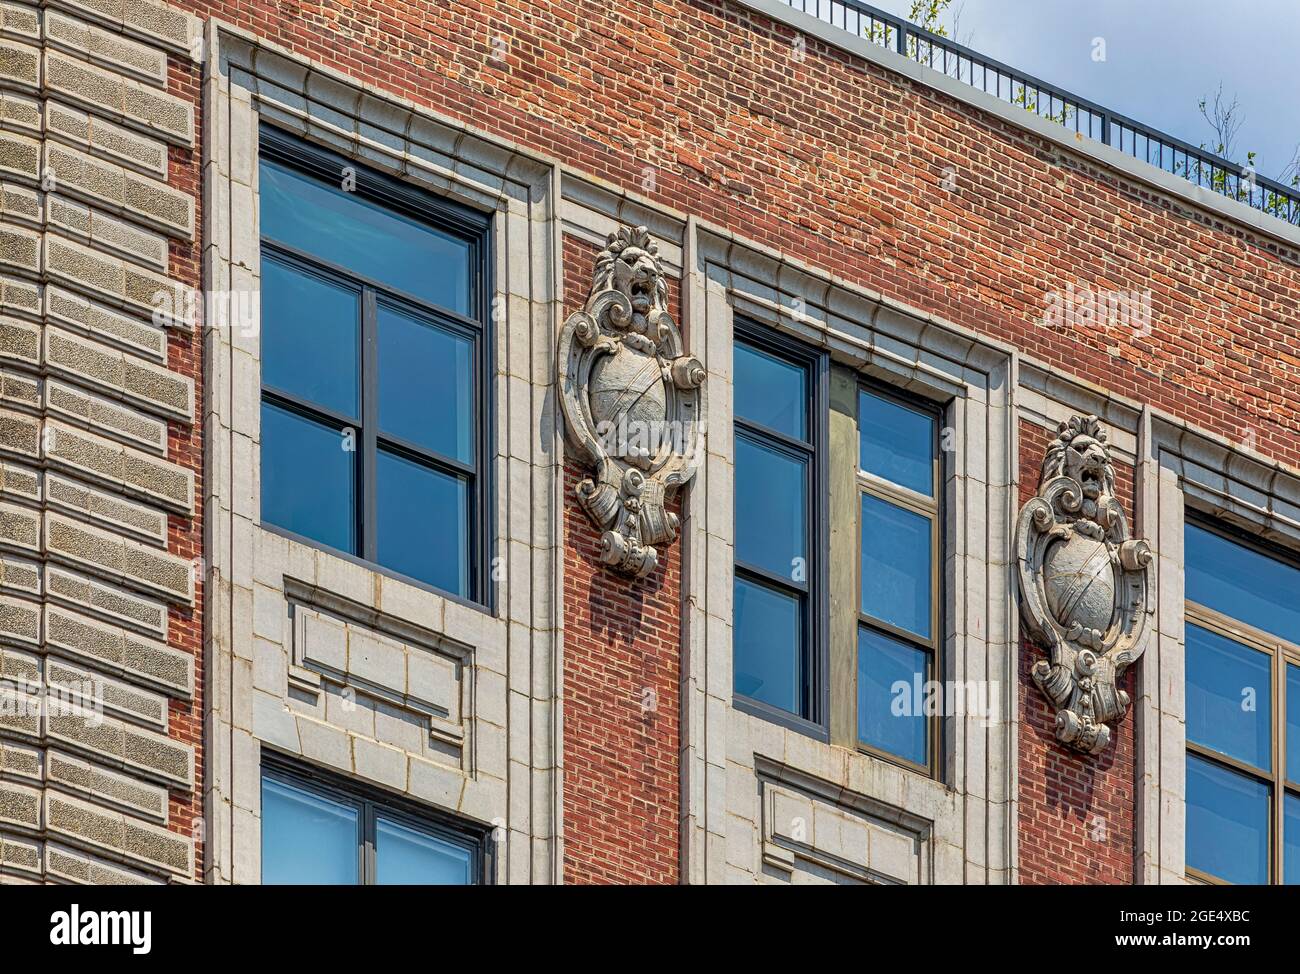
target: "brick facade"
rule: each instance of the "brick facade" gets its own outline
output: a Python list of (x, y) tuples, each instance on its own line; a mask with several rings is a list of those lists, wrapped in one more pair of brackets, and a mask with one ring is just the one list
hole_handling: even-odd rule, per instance
[[(250, 98), (216, 67), (193, 63), (182, 48), (210, 18), (391, 100), (391, 112), (433, 113), (540, 171), (558, 159), (565, 177), (515, 176), (511, 165), (452, 160), (490, 207), (495, 179), (527, 199), (524, 278), (513, 285), (533, 316), (510, 324), (500, 374), (529, 403), (524, 442), (501, 443), (500, 463), (514, 496), (503, 512), (553, 491), (559, 538), (525, 510), (527, 567), (511, 571), (531, 585), (523, 618), (507, 590), (502, 611), (485, 621), (466, 608), (255, 533), (254, 479), (245, 481), (257, 431), (239, 428), (208, 389), (256, 396), (256, 349), (180, 328), (165, 336), (165, 366), (193, 383), (193, 413), (169, 418), (160, 454), (195, 485), (187, 504), (164, 503), (168, 565), (201, 559), (207, 570), (167, 608), (167, 644), (193, 658), (192, 692), (170, 695), (166, 735), (193, 748), (193, 775), (170, 786), (166, 829), (197, 840), (185, 878), (256, 882), (256, 853), (239, 854), (240, 835), (256, 844), (256, 749), (288, 750), (503, 830), (512, 846), (500, 880), (679, 883), (690, 878), (688, 821), (712, 802), (770, 806), (700, 827), (702, 855), (753, 861), (744, 874), (772, 878), (776, 843), (764, 818), (791, 789), (844, 809), (868, 819), (870, 766), (829, 746), (753, 740), (776, 732), (744, 719), (695, 778), (684, 767), (717, 713), (686, 700), (690, 565), (685, 539), (666, 547), (651, 579), (629, 583), (596, 563), (597, 534), (572, 498), (579, 467), (559, 462), (543, 431), (554, 418), (553, 336), (545, 333), (587, 297), (595, 237), (557, 231), (560, 295), (546, 296), (549, 221), (579, 220), (547, 195), (572, 175), (677, 229), (682, 250), (699, 228), (743, 239), (750, 253), (782, 254), (810, 273), (892, 308), (903, 305), (1068, 383), (1070, 404), (1034, 390), (1057, 413), (1094, 401), (1137, 428), (1142, 405), (1289, 471), (1300, 466), (1300, 241), (1233, 220), (917, 81), (790, 29), (733, 0), (661, 2), (361, 0), (338, 4), (182, 0), (180, 33), (158, 41), (168, 53), (163, 89), (194, 112), (192, 136), (163, 131), (166, 185), (193, 203), (192, 236), (174, 224), (166, 192), (125, 209), (139, 224), (167, 237), (165, 276), (184, 286), (235, 287), (241, 273), (257, 285), (233, 215), (222, 240), (203, 239), (204, 201), (205, 158), (247, 209), (252, 204), (247, 145), (256, 137), (203, 114), (213, 94), (251, 131)], [(325, 696), (310, 707), (291, 701), (292, 634), (284, 632), (285, 577), (311, 573), (311, 583), (467, 644), (484, 660), (474, 744), (496, 763), (471, 786), (437, 761), (333, 720)], [(1131, 711), (1100, 759), (1079, 758), (1053, 741), (1051, 709), (1028, 676), (1036, 651), (1022, 644), (1016, 664), (1017, 878), (1024, 883), (1130, 883), (1141, 870), (1139, 722)], [(1048, 296), (1070, 287), (1151, 293), (1150, 329), (1044, 325)], [(927, 781), (928, 814), (960, 823), (958, 866), (935, 866), (943, 849), (917, 867), (950, 882), (982, 871), (980, 840), (965, 835), (959, 793)], [(1020, 466), (985, 478), (1032, 497), (1052, 415), (1012, 419)], [(709, 363), (715, 437), (731, 428), (725, 348)], [(71, 280), (80, 294), (95, 292), (88, 272), (31, 265), (13, 271), (19, 281)], [(695, 561), (695, 575), (730, 571), (729, 527)], [(27, 157), (9, 104), (0, 164)], [(693, 325), (686, 281), (673, 281), (671, 304), (689, 335)], [(217, 737), (245, 762), (208, 776)], [(1136, 516), (1134, 468), (1119, 464), (1122, 499)], [(692, 486), (674, 507), (687, 522), (705, 507)], [(141, 321), (149, 310), (127, 292), (110, 302)], [(1132, 669), (1124, 679), (1131, 699), (1151, 690)], [(553, 759), (563, 764), (558, 801), (548, 799)], [(810, 767), (827, 768), (821, 791), (801, 779)], [(203, 507), (214, 496), (213, 509), (237, 528), (213, 527)], [(782, 753), (755, 771), (754, 756), (764, 745)], [(550, 865), (552, 831), (564, 838), (559, 867)], [(71, 0), (51, 6), (104, 23)], [(14, 178), (31, 190), (40, 172), (31, 165)], [(559, 560), (557, 591), (547, 590), (549, 557)], [(4, 86), (35, 97), (36, 77)], [(116, 16), (117, 29), (139, 40), (143, 29)], [(215, 578), (230, 590), (215, 601), (203, 582)], [(204, 131), (219, 131), (228, 145), (202, 145)], [(564, 737), (559, 756), (550, 754), (552, 726)], [(6, 44), (17, 22), (5, 6)], [(549, 687), (551, 651), (562, 660)], [(39, 310), (18, 317), (45, 326)], [(564, 646), (548, 644), (560, 622)]]

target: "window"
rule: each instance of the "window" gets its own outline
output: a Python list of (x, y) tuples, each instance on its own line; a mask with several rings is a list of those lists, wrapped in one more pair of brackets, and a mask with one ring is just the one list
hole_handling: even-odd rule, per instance
[(261, 503), (262, 523), (473, 602), (487, 602), (486, 553), (489, 524), (487, 401), (490, 376), (485, 322), (487, 219), (267, 128), (261, 134), (259, 180), (261, 247)]
[(488, 873), (486, 865), (486, 835), (453, 824), (433, 821), (398, 804), (354, 793), (327, 777), (274, 761), (262, 769), (262, 883), (270, 885), (471, 885), (483, 882)]
[(939, 714), (926, 705), (932, 696), (925, 689), (936, 676), (941, 643), (938, 589), (939, 553), (939, 417), (937, 411), (866, 386), (858, 388), (857, 416), (858, 448), (859, 581), (857, 636), (857, 738), (859, 746), (929, 772), (933, 769)]
[(1186, 863), (1188, 875), (1205, 882), (1300, 884), (1300, 570), (1269, 549), (1214, 527), (1190, 521), (1185, 527), (1186, 659)]
[(733, 608), (733, 679), (737, 705), (767, 717), (813, 729), (825, 724), (825, 647), (824, 520), (824, 388), (826, 372), (824, 358), (771, 335), (738, 326), (733, 363), (734, 429), (734, 514), (735, 566)]

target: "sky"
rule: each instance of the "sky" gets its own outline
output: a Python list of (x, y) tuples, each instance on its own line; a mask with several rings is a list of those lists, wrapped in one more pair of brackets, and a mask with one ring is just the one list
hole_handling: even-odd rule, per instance
[[(1198, 101), (1222, 85), (1229, 102), (1235, 94), (1242, 120), (1234, 161), (1244, 162), (1247, 149), (1255, 150), (1257, 173), (1274, 178), (1293, 157), (1300, 142), (1300, 0), (1252, 0), (1243, 3), (1184, 0), (954, 0), (949, 12), (961, 8), (958, 39), (981, 53), (1195, 145), (1212, 144), (1211, 129), (1199, 115)], [(874, 0), (873, 6), (906, 17), (910, 0)], [(1093, 42), (1098, 37), (1105, 39), (1106, 61), (1093, 61)]]

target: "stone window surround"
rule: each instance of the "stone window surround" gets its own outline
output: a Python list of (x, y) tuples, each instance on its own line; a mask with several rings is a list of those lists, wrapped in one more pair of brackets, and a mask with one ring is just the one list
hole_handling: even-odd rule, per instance
[[(453, 125), (402, 99), (382, 96), (338, 73), (215, 19), (209, 21), (205, 81), (205, 285), (211, 292), (256, 292), (259, 262), (256, 218), (257, 126), (261, 118), (360, 162), (490, 213), (493, 218), (495, 380), (491, 416), (495, 438), (496, 536), (489, 556), (501, 559), (495, 610), (485, 611), (274, 533), (258, 524), (257, 442), (259, 373), (257, 328), (204, 323), (210, 367), (208, 522), (209, 559), (210, 777), (204, 802), (209, 823), (209, 881), (257, 882), (260, 875), (260, 751), (264, 745), (494, 828), (497, 882), (556, 882), (562, 860), (559, 782), (561, 716), (558, 698), (562, 613), (553, 594), (562, 590), (558, 499), (563, 456), (552, 407), (554, 332), (562, 291), (557, 278), (559, 235), (553, 211), (556, 164)], [(466, 753), (459, 770), (343, 728), (303, 703), (304, 675), (293, 668), (286, 591), (309, 586), (375, 609), (389, 620), (412, 619), (472, 653), (473, 675), (466, 703)]]
[[(946, 717), (940, 780), (848, 747), (826, 744), (731, 707), (731, 437), (713, 435), (693, 496), (706, 501), (688, 506), (684, 562), (690, 599), (686, 726), (687, 856), (691, 881), (751, 881), (785, 855), (764, 850), (761, 865), (734, 861), (747, 842), (756, 849), (771, 843), (743, 838), (756, 772), (761, 789), (774, 763), (788, 776), (806, 775), (840, 789), (838, 812), (873, 805), (913, 827), (923, 848), (918, 882), (1008, 882), (1015, 863), (1015, 610), (1009, 528), (1014, 503), (1016, 462), (1010, 405), (1015, 353), (1006, 347), (865, 290), (851, 287), (790, 259), (692, 220), (688, 284), (693, 349), (711, 373), (714, 425), (729, 418), (732, 318), (737, 314), (830, 353), (832, 362), (941, 405), (960, 442), (944, 471), (945, 523), (944, 591), (945, 605), (944, 679), (955, 681), (986, 680), (1005, 689), (997, 720)], [(832, 740), (847, 740), (837, 724), (848, 711), (832, 697)], [(968, 513), (977, 503), (982, 494), (986, 516), (979, 524)], [(772, 828), (759, 814), (753, 824), (765, 838)]]

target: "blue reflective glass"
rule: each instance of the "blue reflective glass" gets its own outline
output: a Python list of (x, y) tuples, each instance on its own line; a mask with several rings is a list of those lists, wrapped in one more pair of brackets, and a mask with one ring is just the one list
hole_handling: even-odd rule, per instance
[(931, 522), (928, 518), (868, 494), (863, 493), (861, 503), (861, 612), (928, 640), (931, 634), (932, 573)]
[(262, 880), (263, 884), (354, 885), (360, 883), (359, 866), (359, 809), (265, 776), (262, 781)]
[(800, 440), (809, 440), (807, 410), (809, 377), (807, 368), (787, 361), (748, 345), (737, 342), (734, 349), (733, 406), (735, 416), (763, 426)]
[(1287, 757), (1286, 767), (1287, 777), (1290, 781), (1300, 783), (1300, 666), (1286, 665), (1286, 688), (1287, 711), (1285, 745)]
[(378, 453), (376, 473), (377, 560), (381, 565), (454, 594), (468, 596), (468, 488), (464, 479), (427, 467), (381, 449)]
[(472, 244), (379, 204), (355, 192), (343, 191), (342, 179), (332, 184), (265, 159), (259, 165), (261, 235), (424, 301), (469, 315)]
[(801, 584), (807, 581), (807, 462), (779, 449), (763, 445), (737, 432), (735, 439), (735, 551), (737, 560)]
[(1268, 883), (1269, 822), (1271, 797), (1268, 785), (1189, 753), (1187, 757), (1186, 788), (1186, 862), (1188, 866), (1232, 883), (1243, 884)]
[(379, 368), (379, 420), (381, 432), (469, 464), (473, 462), (473, 344), (468, 338), (388, 306), (380, 305), (377, 311)]
[(261, 316), (262, 385), (314, 402), (347, 417), (358, 417), (359, 293), (270, 257), (262, 261)]
[(1289, 793), (1284, 797), (1284, 839), (1283, 882), (1287, 885), (1300, 885), (1300, 797)]
[(926, 708), (937, 705), (926, 691), (929, 678), (929, 653), (865, 627), (860, 627), (858, 634), (857, 706), (859, 739), (862, 743), (921, 765), (928, 764), (928, 725)]
[(1186, 715), (1188, 740), (1215, 750), (1266, 771), (1271, 771), (1271, 741), (1272, 715), (1271, 658), (1265, 653), (1247, 647), (1190, 623), (1186, 627)]
[(1185, 576), (1186, 596), (1189, 600), (1212, 608), (1230, 617), (1295, 643), (1300, 643), (1300, 570), (1189, 522), (1185, 531)]
[(761, 701), (779, 709), (803, 716), (805, 658), (802, 601), (798, 596), (781, 592), (737, 575), (734, 582), (733, 630), (733, 660), (734, 688), (737, 693)]
[(376, 825), (376, 881), (378, 885), (468, 885), (472, 883), (473, 852), (465, 847), (451, 843), (429, 834), (380, 817)]
[(348, 442), (341, 432), (264, 401), (261, 410), (261, 517), (263, 523), (275, 525), (330, 547), (356, 554), (353, 462), (356, 452), (345, 448)]
[(859, 465), (864, 471), (928, 496), (934, 496), (935, 417), (865, 390), (859, 393), (858, 421), (859, 425)]

